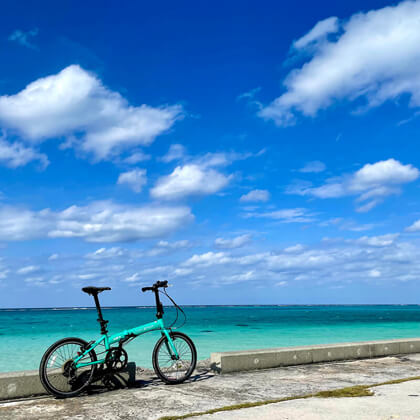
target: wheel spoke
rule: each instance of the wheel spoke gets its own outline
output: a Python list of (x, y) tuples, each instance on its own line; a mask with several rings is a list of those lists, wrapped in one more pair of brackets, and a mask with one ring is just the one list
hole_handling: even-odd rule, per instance
[[(44, 362), (42, 370), (43, 378), (51, 392), (61, 396), (68, 394), (72, 395), (85, 387), (90, 381), (96, 366), (90, 365), (80, 368), (75, 368), (73, 361), (79, 354), (84, 343), (77, 340), (69, 340), (57, 344), (57, 346), (50, 351)], [(93, 351), (83, 357), (80, 361), (84, 363), (97, 360)]]
[(157, 367), (161, 375), (169, 382), (182, 382), (190, 376), (195, 365), (195, 355), (189, 341), (179, 335), (173, 337), (173, 343), (179, 358), (174, 359), (171, 354), (168, 354), (168, 350), (169, 344), (166, 340), (162, 340), (156, 352), (156, 357)]

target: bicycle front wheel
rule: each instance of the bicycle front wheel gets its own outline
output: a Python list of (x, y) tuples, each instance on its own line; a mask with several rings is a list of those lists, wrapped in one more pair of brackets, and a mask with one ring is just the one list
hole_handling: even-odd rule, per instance
[[(39, 370), (41, 382), (46, 390), (51, 394), (59, 398), (63, 398), (75, 396), (81, 392), (90, 384), (96, 369), (96, 365), (90, 365), (79, 368), (74, 367), (74, 359), (83, 353), (87, 342), (78, 338), (65, 338), (53, 344), (45, 353), (41, 361)], [(97, 360), (95, 351), (93, 349), (78, 362), (83, 363), (89, 363)]]
[(152, 358), (154, 370), (159, 378), (168, 384), (178, 384), (183, 382), (189, 378), (196, 367), (197, 355), (195, 346), (191, 339), (185, 334), (178, 332), (169, 333), (180, 358), (176, 359), (173, 355), (167, 338), (164, 334), (156, 344), (154, 349)]

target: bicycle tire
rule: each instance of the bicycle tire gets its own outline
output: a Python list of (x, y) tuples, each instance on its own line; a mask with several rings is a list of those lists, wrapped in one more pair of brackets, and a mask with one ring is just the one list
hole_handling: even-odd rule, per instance
[(153, 367), (156, 374), (159, 378), (167, 384), (180, 384), (189, 378), (195, 369), (197, 360), (197, 354), (195, 346), (192, 340), (187, 335), (180, 332), (171, 332), (170, 335), (180, 355), (182, 355), (182, 351), (190, 352), (190, 356), (189, 365), (184, 374), (179, 377), (169, 374), (162, 365), (162, 363), (159, 359), (162, 350), (164, 353), (166, 348), (166, 354), (164, 354), (165, 360), (168, 359), (168, 363), (172, 363), (171, 368), (176, 364), (176, 373), (180, 372), (178, 369), (179, 363), (183, 363), (182, 357), (178, 360), (169, 359), (170, 357), (169, 346), (167, 337), (164, 335), (159, 339), (154, 348), (152, 357)]
[[(66, 344), (72, 344), (80, 348), (80, 350), (88, 344), (86, 341), (76, 337), (69, 337), (60, 340), (51, 345), (44, 354), (41, 360), (39, 371), (40, 380), (46, 391), (57, 398), (64, 398), (73, 397), (79, 394), (88, 387), (91, 382), (96, 370), (97, 365), (90, 365), (89, 369), (81, 373), (87, 372), (82, 383), (78, 384), (77, 387), (72, 387), (68, 381), (68, 385), (71, 389), (67, 391), (57, 388), (52, 382), (47, 372), (48, 366), (47, 366), (50, 356), (56, 351), (61, 347), (62, 347)], [(54, 372), (55, 378), (59, 378), (64, 384), (66, 375), (64, 367), (66, 364), (70, 364), (72, 356), (69, 349), (68, 353), (64, 352), (64, 358), (58, 361), (63, 363), (58, 370), (62, 371), (60, 377), (60, 372)], [(95, 351), (91, 350), (88, 354), (91, 361), (96, 361), (97, 359)], [(67, 356), (68, 360), (62, 360)], [(55, 363), (55, 358), (53, 361), (53, 366)]]

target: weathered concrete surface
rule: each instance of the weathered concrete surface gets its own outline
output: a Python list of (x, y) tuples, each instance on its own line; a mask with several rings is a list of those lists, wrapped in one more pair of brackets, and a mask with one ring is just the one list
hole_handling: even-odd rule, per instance
[[(39, 373), (37, 369), (32, 371), (26, 371), (14, 372), (0, 373), (0, 400), (14, 399), (18, 398), (42, 395), (47, 394), (39, 379)], [(127, 368), (112, 377), (112, 380), (121, 387), (135, 384), (136, 368), (135, 363), (129, 362)]]
[(177, 415), (206, 410), (244, 402), (260, 401), (296, 395), (303, 395), (324, 390), (335, 389), (358, 384), (373, 384), (393, 379), (420, 376), (420, 354), (402, 356), (319, 364), (313, 364), (223, 375), (215, 375), (207, 368), (201, 368), (188, 383), (175, 386), (164, 385), (148, 372), (143, 372), (138, 378), (137, 387), (109, 392), (98, 389), (87, 395), (65, 400), (46, 398), (36, 400), (0, 403), (0, 416), (1, 420), (22, 419), (99, 419), (103, 420), (126, 419), (157, 419), (165, 415)]
[[(313, 346), (294, 347), (219, 353), (212, 353), (211, 358), (211, 368), (219, 373), (227, 373), (244, 371), (323, 362), (359, 359), (401, 354), (420, 353), (420, 339), (400, 339), (400, 340), (329, 344)], [(38, 371), (21, 371), (23, 372), (0, 373), (0, 400), (42, 395), (47, 394), (39, 381)], [(130, 363), (127, 369), (112, 379), (119, 385), (131, 385), (135, 379), (135, 363)]]
[(276, 367), (298, 365), (312, 363), (347, 360), (351, 360), (402, 354), (416, 353), (420, 352), (420, 338), (402, 339), (382, 341), (357, 342), (349, 343), (327, 344), (311, 346), (250, 350), (232, 352), (212, 353), (211, 358), (212, 367), (219, 373), (229, 373), (250, 370), (276, 368)]
[(420, 419), (420, 381), (411, 381), (399, 384), (389, 385), (373, 388), (374, 396), (368, 397), (344, 398), (313, 398), (302, 400), (290, 401), (252, 408), (238, 410), (231, 412), (222, 412), (211, 415), (198, 416), (194, 418), (202, 420), (274, 420), (304, 419), (317, 420), (350, 420), (365, 419), (374, 420), (393, 419), (416, 420)]

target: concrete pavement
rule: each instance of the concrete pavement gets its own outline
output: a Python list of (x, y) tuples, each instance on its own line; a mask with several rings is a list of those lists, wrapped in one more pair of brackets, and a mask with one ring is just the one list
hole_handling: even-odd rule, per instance
[[(201, 412), (234, 404), (316, 393), (323, 390), (330, 390), (360, 384), (373, 384), (400, 378), (420, 376), (420, 354), (342, 362), (321, 363), (222, 375), (215, 375), (206, 366), (202, 366), (189, 383), (175, 386), (167, 386), (155, 378), (153, 373), (146, 371), (138, 374), (136, 387), (109, 392), (99, 389), (92, 390), (91, 394), (60, 401), (50, 397), (32, 400), (0, 403), (0, 416), (1, 420), (22, 419), (28, 420), (35, 419), (99, 419), (104, 420), (127, 419), (147, 419), (156, 420), (163, 416), (181, 415), (194, 412)], [(356, 398), (360, 405), (373, 397)], [(333, 408), (337, 399), (325, 401)], [(263, 413), (263, 407), (258, 407), (258, 413)], [(321, 399), (314, 404), (322, 404)]]
[(198, 416), (193, 418), (203, 420), (286, 420), (299, 419), (316, 420), (383, 420), (387, 419), (416, 420), (420, 419), (420, 381), (416, 380), (398, 384), (388, 385), (373, 388), (374, 396), (368, 397), (342, 398), (313, 398), (282, 402), (259, 407), (250, 408), (227, 412), (221, 412), (211, 415)]

